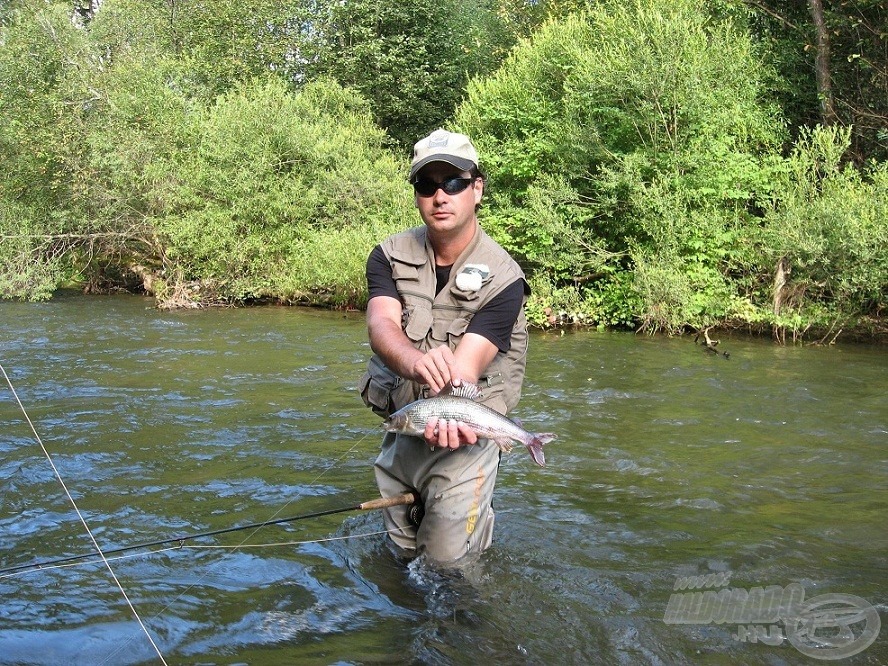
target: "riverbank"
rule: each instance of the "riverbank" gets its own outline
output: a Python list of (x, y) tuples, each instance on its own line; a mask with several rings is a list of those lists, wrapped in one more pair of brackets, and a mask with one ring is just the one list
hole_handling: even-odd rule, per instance
[[(605, 326), (599, 322), (573, 317), (567, 312), (553, 314), (550, 309), (544, 317), (528, 317), (531, 329), (550, 331), (589, 330), (633, 331), (640, 334), (657, 334), (700, 338), (703, 344), (707, 335), (716, 338), (720, 335), (738, 336), (761, 339), (769, 338), (778, 344), (832, 345), (840, 341), (867, 344), (888, 344), (888, 321), (882, 318), (862, 317), (850, 324), (837, 319), (826, 325), (809, 324), (803, 327), (793, 328), (771, 322), (754, 323), (740, 320), (727, 320), (702, 328), (687, 327), (669, 333), (653, 331), (645, 332), (641, 326)], [(82, 293), (97, 296), (125, 293), (148, 296), (153, 299), (156, 307), (161, 310), (186, 310), (231, 307), (299, 306), (335, 311), (363, 311), (365, 304), (362, 299), (358, 301), (361, 305), (350, 304), (342, 305), (323, 292), (298, 294), (286, 299), (263, 297), (237, 302), (214, 295), (213, 290), (198, 282), (178, 286), (170, 298), (160, 299), (142, 289), (134, 288), (134, 284), (102, 285), (92, 283), (87, 286), (69, 284), (55, 293), (72, 295)]]

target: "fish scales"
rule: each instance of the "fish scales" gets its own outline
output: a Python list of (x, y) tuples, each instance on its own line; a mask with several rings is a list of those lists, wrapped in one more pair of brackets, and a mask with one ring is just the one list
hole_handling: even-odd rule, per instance
[(505, 434), (511, 435), (511, 439), (523, 441), (528, 433), (513, 422), (487, 406), (466, 398), (453, 397), (437, 400), (433, 399), (417, 401), (413, 409), (408, 410), (412, 428), (419, 434), (423, 433), (427, 421), (432, 418), (460, 420), (470, 426), (477, 434), (492, 438)]
[[(511, 451), (513, 441), (523, 443), (528, 449), (534, 461), (542, 467), (545, 463), (542, 446), (555, 438), (555, 433), (532, 433), (524, 429), (517, 423), (476, 400), (458, 395), (443, 394), (432, 398), (417, 400), (394, 413), (383, 423), (383, 428), (389, 431), (422, 437), (427, 423), (432, 418), (461, 421), (470, 427), (479, 437), (493, 440), (504, 451)], [(480, 396), (480, 391), (477, 387), (466, 389), (461, 388), (466, 394)]]

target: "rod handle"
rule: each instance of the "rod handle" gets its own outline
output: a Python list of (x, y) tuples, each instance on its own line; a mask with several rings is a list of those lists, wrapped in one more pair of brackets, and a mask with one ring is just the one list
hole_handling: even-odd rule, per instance
[(397, 506), (412, 504), (418, 501), (418, 497), (416, 493), (412, 492), (408, 492), (403, 494), (387, 498), (380, 498), (361, 503), (357, 508), (361, 510), (371, 510), (387, 508)]

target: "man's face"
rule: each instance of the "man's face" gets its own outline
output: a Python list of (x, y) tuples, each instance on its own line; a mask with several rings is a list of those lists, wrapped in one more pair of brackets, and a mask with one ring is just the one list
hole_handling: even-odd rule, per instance
[[(454, 194), (447, 194), (440, 186), (430, 196), (415, 195), (416, 205), (423, 220), (427, 227), (435, 232), (450, 235), (457, 235), (475, 222), (475, 206), (481, 201), (483, 190), (483, 181), (477, 178), (466, 189)], [(471, 178), (471, 173), (462, 171), (453, 166), (443, 162), (433, 162), (422, 169), (417, 175), (417, 179), (434, 182), (439, 184), (451, 178)]]

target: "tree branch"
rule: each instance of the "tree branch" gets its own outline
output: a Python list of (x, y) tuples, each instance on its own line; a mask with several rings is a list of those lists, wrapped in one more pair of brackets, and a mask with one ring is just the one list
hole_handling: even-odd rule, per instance
[(755, 8), (777, 20), (785, 26), (793, 30), (800, 32), (804, 32), (800, 27), (785, 17), (779, 14), (775, 11), (760, 3), (753, 0), (744, 0), (744, 3), (751, 7)]

